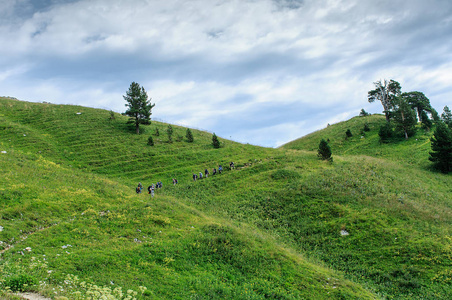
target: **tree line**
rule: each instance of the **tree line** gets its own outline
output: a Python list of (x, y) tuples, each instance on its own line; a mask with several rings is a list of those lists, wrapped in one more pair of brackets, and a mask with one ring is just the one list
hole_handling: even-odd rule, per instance
[(445, 173), (452, 172), (452, 114), (448, 106), (444, 107), (443, 113), (439, 116), (438, 112), (432, 107), (429, 100), (423, 93), (418, 91), (402, 92), (400, 83), (392, 79), (388, 81), (387, 79), (374, 82), (375, 89), (368, 91), (368, 102), (372, 103), (377, 101), (381, 102), (386, 119), (386, 124), (380, 127), (379, 134), (381, 142), (386, 143), (391, 142), (396, 135), (401, 135), (407, 140), (416, 133), (418, 122), (421, 123), (421, 127), (429, 131), (435, 125), (435, 130), (431, 142), (432, 151), (428, 159), (434, 163), (434, 167)]

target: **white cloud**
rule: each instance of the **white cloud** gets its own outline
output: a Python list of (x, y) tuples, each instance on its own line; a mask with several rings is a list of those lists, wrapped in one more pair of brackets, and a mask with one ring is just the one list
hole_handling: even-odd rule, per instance
[(367, 91), (372, 89), (372, 81), (385, 78), (400, 81), (404, 91), (422, 90), (437, 108), (442, 108), (451, 98), (452, 3), (443, 0), (425, 1), (355, 1), (325, 0), (319, 1), (233, 0), (223, 1), (137, 0), (131, 1), (109, 0), (49, 1), (47, 6), (37, 8), (38, 2), (22, 0), (10, 1), (0, 7), (0, 69), (0, 92), (27, 100), (86, 105), (124, 111), (123, 96), (132, 80), (143, 85), (156, 104), (152, 116), (176, 123), (206, 129), (247, 142), (275, 146), (331, 123), (358, 113), (364, 107), (380, 113), (379, 104), (367, 104)]

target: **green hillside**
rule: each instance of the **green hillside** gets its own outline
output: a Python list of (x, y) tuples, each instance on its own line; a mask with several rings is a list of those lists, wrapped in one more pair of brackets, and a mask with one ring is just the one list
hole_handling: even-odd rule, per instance
[[(116, 299), (184, 299), (447, 299), (452, 295), (451, 176), (428, 171), (427, 163), (416, 163), (428, 155), (429, 147), (411, 141), (389, 145), (381, 145), (373, 140), (380, 115), (367, 118), (372, 130), (362, 138), (356, 136), (342, 141), (346, 129), (358, 130), (363, 119), (355, 118), (314, 134), (330, 139), (335, 163), (320, 162), (315, 155), (319, 137), (295, 141), (279, 149), (270, 149), (223, 140), (221, 149), (212, 149), (210, 133), (193, 130), (194, 144), (185, 140), (185, 128), (174, 126), (173, 143), (167, 143), (166, 124), (154, 122), (137, 135), (126, 124), (126, 117), (106, 111), (76, 106), (31, 103), (0, 98), (0, 150), (7, 153), (0, 153), (0, 264), (2, 293), (6, 296), (6, 286), (22, 286), (50, 297), (64, 296), (70, 299), (101, 299), (101, 295), (114, 294)], [(157, 181), (164, 182), (154, 198), (135, 192), (136, 183), (142, 182), (145, 187)], [(224, 173), (193, 182), (191, 175), (220, 164), (225, 167)], [(148, 136), (153, 136), (155, 146), (147, 146)], [(228, 170), (229, 161), (235, 161), (236, 170)], [(411, 158), (401, 158), (395, 153), (410, 154)], [(175, 176), (179, 182), (175, 187), (170, 182)]]

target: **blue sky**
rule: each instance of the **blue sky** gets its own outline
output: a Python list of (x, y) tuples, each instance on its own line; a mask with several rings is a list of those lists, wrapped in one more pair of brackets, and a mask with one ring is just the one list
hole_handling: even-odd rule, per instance
[(441, 113), (445, 104), (452, 108), (452, 1), (446, 0), (372, 0), (230, 0), (128, 0), (3, 0), (0, 5), (0, 94), (28, 101), (73, 104), (125, 112), (123, 97), (132, 81), (142, 84), (155, 104), (152, 117), (167, 122), (206, 130), (240, 142), (272, 147), (276, 147), (333, 123), (358, 115), (361, 108), (373, 113), (382, 113), (381, 104), (367, 102), (367, 92), (373, 88), (373, 82), (382, 79), (393, 79), (401, 83), (402, 91), (421, 91), (429, 98), (433, 106)]

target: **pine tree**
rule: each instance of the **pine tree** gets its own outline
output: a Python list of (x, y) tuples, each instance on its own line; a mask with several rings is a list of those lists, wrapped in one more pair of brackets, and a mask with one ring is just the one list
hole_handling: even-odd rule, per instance
[(402, 132), (406, 140), (407, 139), (415, 134), (417, 121), (415, 112), (407, 101), (403, 97), (398, 97), (396, 101), (396, 106), (395, 104), (396, 109), (393, 114), (393, 118), (395, 122), (395, 129), (400, 132)]
[(446, 125), (444, 122), (438, 122), (437, 126), (435, 130), (434, 135), (431, 139), (432, 152), (428, 153), (430, 154), (429, 160), (433, 162), (435, 167), (444, 173), (452, 172), (452, 133), (450, 129)]
[(130, 117), (128, 122), (135, 124), (136, 132), (138, 135), (140, 131), (139, 125), (143, 124), (147, 125), (151, 123), (150, 119), (151, 111), (155, 104), (151, 104), (150, 100), (144, 88), (137, 83), (136, 82), (132, 82), (129, 89), (123, 97), (128, 103), (124, 105), (128, 108), (125, 114)]
[(188, 141), (189, 143), (193, 143), (194, 141), (194, 139), (191, 131), (188, 127), (186, 133), (187, 142)]
[(363, 109), (361, 109), (359, 116), (362, 117), (369, 116), (370, 114)]
[(332, 161), (333, 159), (331, 155), (332, 155), (331, 149), (329, 145), (328, 146), (328, 142), (323, 139), (322, 139), (319, 144), (318, 153), (318, 157), (323, 160), (325, 160)]
[(430, 120), (426, 112), (424, 111), (421, 112), (422, 127), (425, 129), (430, 130), (433, 124), (432, 120)]
[(395, 98), (399, 96), (401, 92), (401, 85), (396, 81), (392, 80), (388, 81), (386, 79), (382, 82), (381, 80), (374, 82), (375, 89), (368, 92), (368, 102), (371, 103), (375, 101), (380, 101), (383, 107), (385, 115), (387, 122), (390, 122), (390, 115), (394, 106), (394, 102)]
[(220, 148), (220, 140), (219, 142), (218, 138), (215, 133), (213, 133), (212, 140), (212, 144), (214, 148)]
[(441, 119), (447, 124), (449, 128), (452, 128), (452, 113), (448, 107), (449, 106), (445, 106), (441, 115)]
[(172, 139), (173, 129), (171, 125), (168, 125), (167, 132), (168, 138), (168, 142), (171, 143), (172, 143)]

